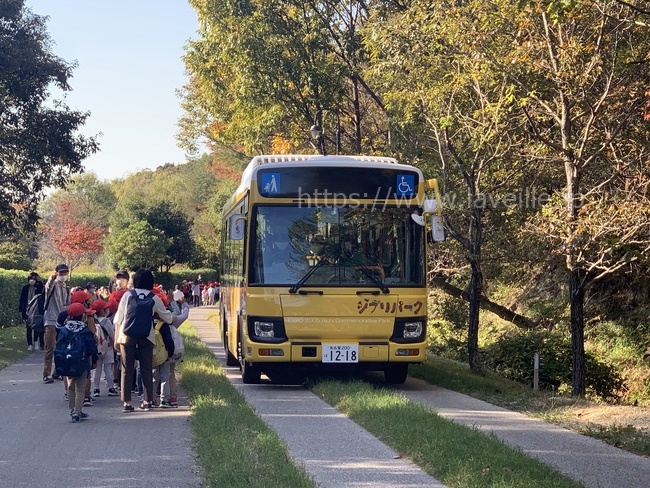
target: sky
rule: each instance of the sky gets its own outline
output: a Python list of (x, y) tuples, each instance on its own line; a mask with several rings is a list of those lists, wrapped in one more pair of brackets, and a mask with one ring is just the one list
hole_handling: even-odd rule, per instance
[[(99, 135), (100, 151), (85, 160), (85, 170), (95, 172), (102, 180), (112, 180), (146, 168), (153, 169), (167, 163), (181, 164), (186, 161), (185, 152), (176, 145), (177, 122), (183, 113), (176, 93), (187, 81), (182, 60), (184, 44), (191, 38), (195, 39), (198, 26), (195, 13), (186, 0), (112, 0), (104, 3), (87, 0), (26, 0), (26, 5), (35, 14), (49, 16), (47, 30), (53, 43), (52, 52), (67, 62), (77, 61), (78, 65), (69, 81), (73, 91), (66, 93), (65, 101), (71, 109), (92, 112), (80, 132), (87, 136)], [(61, 98), (61, 93), (52, 92), (55, 98)]]

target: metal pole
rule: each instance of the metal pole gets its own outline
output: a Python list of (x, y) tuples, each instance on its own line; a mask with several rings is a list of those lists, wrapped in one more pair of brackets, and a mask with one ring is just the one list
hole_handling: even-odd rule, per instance
[(321, 154), (324, 156), (326, 156), (325, 139), (324, 135), (321, 135), (319, 139), (319, 141), (321, 148)]
[(339, 155), (341, 151), (341, 137), (340, 118), (338, 110), (336, 112), (337, 121), (336, 136), (336, 154)]
[(536, 352), (534, 355), (534, 383), (533, 387), (534, 391), (537, 391), (539, 387), (539, 353)]

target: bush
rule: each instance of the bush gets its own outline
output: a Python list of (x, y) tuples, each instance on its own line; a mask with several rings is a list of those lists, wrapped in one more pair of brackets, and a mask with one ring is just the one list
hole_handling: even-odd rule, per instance
[[(0, 269), (0, 327), (16, 326), (23, 324), (18, 312), (20, 294), (23, 286), (27, 284), (27, 277), (29, 273), (25, 271), (10, 270)], [(194, 280), (200, 273), (204, 282), (216, 280), (218, 275), (215, 269), (199, 269), (197, 270), (175, 271), (165, 273), (153, 272), (157, 284), (161, 284), (166, 289), (173, 289), (174, 285), (179, 284), (184, 280)], [(70, 274), (70, 280), (68, 284), (71, 288), (78, 286), (84, 287), (89, 282), (95, 283), (96, 287), (107, 286), (114, 274), (85, 272), (77, 272), (73, 270)], [(46, 281), (52, 271), (40, 272), (42, 280)]]
[[(534, 355), (537, 351), (540, 356), (539, 384), (541, 388), (561, 388), (571, 384), (572, 352), (570, 341), (558, 333), (539, 331), (518, 333), (502, 338), (482, 349), (482, 358), (485, 366), (505, 377), (532, 386), (534, 374)], [(587, 352), (585, 365), (586, 385), (588, 393), (604, 399), (618, 398), (625, 388), (624, 381), (620, 374), (611, 366), (600, 361)]]
[(23, 323), (18, 313), (18, 309), (21, 291), (23, 286), (27, 284), (27, 277), (29, 273), (25, 271), (11, 270), (0, 269), (0, 326), (3, 327), (19, 325)]

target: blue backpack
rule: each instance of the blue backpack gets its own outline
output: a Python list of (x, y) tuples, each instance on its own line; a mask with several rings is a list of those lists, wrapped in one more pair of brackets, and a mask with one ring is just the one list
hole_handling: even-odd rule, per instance
[(139, 296), (135, 290), (131, 290), (127, 296), (125, 316), (122, 325), (122, 330), (125, 335), (135, 338), (144, 338), (149, 336), (153, 323), (154, 292), (150, 292), (146, 295), (142, 294)]
[(66, 328), (62, 328), (59, 332), (54, 353), (55, 366), (57, 375), (72, 377), (79, 377), (83, 372), (88, 370), (88, 359), (86, 355), (84, 344), (84, 340), (82, 336), (82, 332), (72, 332)]

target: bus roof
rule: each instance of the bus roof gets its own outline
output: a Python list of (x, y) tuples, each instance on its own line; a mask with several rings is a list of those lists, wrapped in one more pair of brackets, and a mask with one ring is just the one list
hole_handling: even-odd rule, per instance
[(251, 181), (256, 174), (257, 170), (264, 169), (264, 166), (277, 164), (279, 166), (326, 167), (359, 166), (359, 163), (366, 167), (372, 167), (380, 169), (387, 167), (406, 167), (420, 174), (420, 178), (422, 178), (422, 174), (420, 169), (412, 166), (400, 164), (395, 158), (380, 156), (342, 155), (334, 155), (324, 156), (320, 155), (290, 154), (281, 154), (279, 155), (260, 155), (253, 158), (242, 173), (240, 185), (224, 206), (224, 210), (229, 208), (243, 197), (250, 188)]
[(250, 162), (244, 171), (241, 178), (241, 186), (249, 186), (251, 178), (254, 171), (257, 167), (268, 164), (287, 163), (289, 162), (299, 164), (305, 162), (320, 164), (331, 165), (344, 165), (357, 162), (393, 164), (399, 164), (395, 158), (376, 156), (338, 155), (325, 156), (317, 155), (301, 155), (287, 154), (285, 155), (265, 155), (255, 156)]

